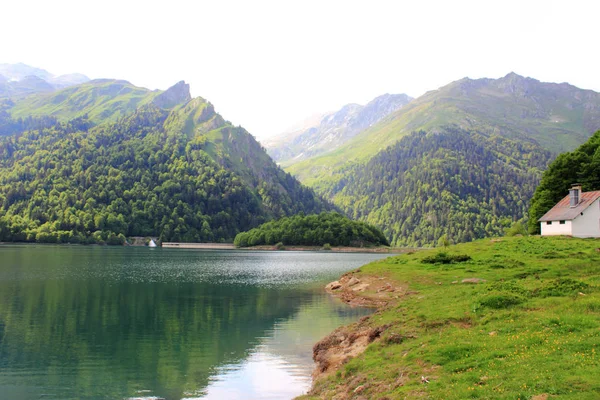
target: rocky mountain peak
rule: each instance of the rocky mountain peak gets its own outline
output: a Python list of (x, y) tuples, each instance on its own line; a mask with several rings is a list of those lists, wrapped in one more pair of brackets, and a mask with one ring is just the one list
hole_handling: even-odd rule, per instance
[(514, 95), (527, 97), (531, 93), (533, 86), (539, 84), (540, 82), (532, 78), (524, 77), (513, 72), (509, 72), (506, 76), (495, 81), (498, 87), (506, 93)]
[(177, 83), (160, 94), (153, 100), (154, 104), (161, 108), (171, 108), (179, 104), (184, 104), (188, 102), (192, 99), (191, 97), (189, 84), (182, 80)]

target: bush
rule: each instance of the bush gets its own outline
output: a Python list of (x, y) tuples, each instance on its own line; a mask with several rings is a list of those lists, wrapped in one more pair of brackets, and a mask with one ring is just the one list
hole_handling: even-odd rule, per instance
[(561, 278), (553, 281), (536, 291), (535, 295), (542, 297), (564, 296), (575, 295), (578, 293), (590, 288), (590, 286), (586, 283), (578, 281), (568, 278)]
[(439, 252), (433, 255), (423, 258), (422, 262), (430, 264), (448, 264), (464, 262), (472, 259), (470, 256), (461, 254), (453, 255), (448, 254), (445, 252)]
[(332, 250), (332, 246), (328, 243), (325, 243), (322, 248), (324, 250)]
[(522, 296), (511, 293), (499, 292), (494, 292), (482, 297), (480, 301), (481, 306), (482, 306), (494, 309), (501, 309), (508, 308), (520, 304), (526, 300)]
[(505, 229), (505, 236), (506, 236), (510, 237), (519, 235), (526, 236), (528, 235), (528, 232), (526, 228), (521, 221), (517, 221), (512, 224), (510, 228)]
[(275, 244), (275, 248), (278, 250), (285, 250), (285, 245), (281, 242), (277, 242), (279, 243)]

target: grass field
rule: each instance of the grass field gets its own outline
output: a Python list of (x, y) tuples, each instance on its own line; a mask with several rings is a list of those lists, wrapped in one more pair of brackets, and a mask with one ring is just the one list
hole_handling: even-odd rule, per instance
[[(392, 399), (415, 398), (448, 399), (600, 399), (600, 241), (591, 239), (518, 237), (478, 241), (439, 249), (392, 257), (361, 267), (356, 277), (364, 279), (375, 276), (393, 282), (398, 289), (390, 295), (392, 301), (373, 315), (368, 322), (372, 327), (388, 326), (381, 336), (369, 345), (363, 354), (348, 361), (334, 373), (316, 380), (313, 391), (306, 398), (337, 398)], [(478, 278), (480, 283), (462, 283), (463, 279)], [(363, 296), (376, 295), (368, 290)]]

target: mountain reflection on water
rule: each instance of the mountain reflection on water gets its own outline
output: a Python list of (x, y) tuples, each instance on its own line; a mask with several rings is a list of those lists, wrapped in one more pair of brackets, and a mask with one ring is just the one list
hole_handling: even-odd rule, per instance
[(350, 308), (322, 292), (323, 284), (345, 272), (383, 256), (373, 254), (168, 250), (164, 249), (57, 246), (2, 245), (0, 249), (0, 394), (11, 399), (51, 398), (62, 399), (146, 398), (159, 397), (167, 399), (197, 398), (212, 399), (290, 398), (305, 392), (310, 386), (312, 344), (333, 329), (367, 314), (367, 310)]

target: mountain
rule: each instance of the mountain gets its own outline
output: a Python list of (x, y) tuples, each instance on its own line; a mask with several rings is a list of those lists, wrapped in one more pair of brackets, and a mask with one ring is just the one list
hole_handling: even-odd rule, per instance
[(334, 151), (297, 162), (286, 169), (350, 215), (380, 227), (393, 245), (434, 245), (444, 233), (454, 241), (466, 241), (485, 236), (500, 234), (511, 221), (526, 217), (529, 201), (545, 167), (558, 152), (572, 149), (586, 140), (600, 125), (600, 94), (564, 83), (545, 83), (511, 73), (500, 79), (462, 79), (419, 97), (374, 125), (358, 134)]
[(73, 119), (83, 117), (95, 124), (116, 120), (133, 112), (143, 105), (154, 104), (160, 108), (171, 108), (178, 104), (190, 101), (189, 86), (182, 81), (165, 91), (152, 91), (145, 88), (137, 87), (126, 81), (113, 79), (98, 79), (78, 85), (55, 91), (50, 89), (43, 93), (38, 92), (25, 97), (18, 96), (15, 101), (8, 99), (0, 100), (0, 135), (9, 135), (19, 131), (24, 131), (32, 128), (37, 129), (50, 126), (59, 121), (66, 122)]
[(166, 91), (152, 91), (117, 80), (96, 80), (48, 94), (36, 94), (23, 99), (3, 103), (4, 126), (14, 129), (0, 140), (0, 241), (77, 242), (121, 243), (126, 236), (156, 236), (169, 241), (231, 241), (238, 232), (248, 230), (269, 220), (302, 212), (307, 214), (330, 210), (330, 206), (276, 165), (252, 136), (242, 128), (234, 126), (216, 113), (212, 104), (200, 97), (192, 99), (187, 84), (181, 81)]
[(282, 165), (288, 165), (325, 153), (331, 152), (345, 143), (362, 131), (378, 122), (391, 113), (405, 106), (412, 98), (404, 94), (385, 94), (374, 99), (366, 105), (348, 104), (336, 112), (327, 114), (320, 118), (319, 122), (303, 130), (298, 130), (283, 134), (264, 143), (268, 153)]
[(0, 64), (0, 98), (17, 97), (21, 97), (36, 93), (50, 92), (62, 88), (83, 83), (90, 80), (87, 76), (78, 73), (56, 76), (45, 70), (27, 65), (22, 63), (16, 64)]
[[(307, 117), (302, 120), (295, 123), (288, 127), (284, 132), (261, 140), (261, 144), (267, 149), (268, 153), (271, 149), (282, 148), (288, 145), (297, 137), (306, 131), (319, 125), (323, 118), (327, 115), (332, 114), (329, 112), (325, 112), (323, 113), (316, 113)], [(270, 155), (273, 156), (272, 152)]]
[(81, 84), (90, 81), (88, 77), (82, 74), (78, 73), (74, 73), (70, 74), (66, 74), (51, 78), (49, 82), (55, 86), (55, 87), (60, 88)]
[(74, 119), (85, 115), (93, 122), (113, 121), (136, 110), (138, 107), (155, 102), (156, 105), (162, 108), (170, 108), (176, 104), (191, 100), (189, 89), (184, 83), (180, 82), (165, 92), (151, 90), (135, 86), (125, 80), (107, 79), (98, 79), (49, 93), (38, 93), (21, 100), (11, 108), (11, 115), (15, 118), (50, 116), (63, 120)]
[(17, 81), (29, 76), (36, 76), (48, 82), (54, 75), (43, 69), (38, 68), (27, 65), (23, 63), (9, 64), (4, 63), (0, 65), (0, 75), (2, 75), (10, 80), (15, 80)]

